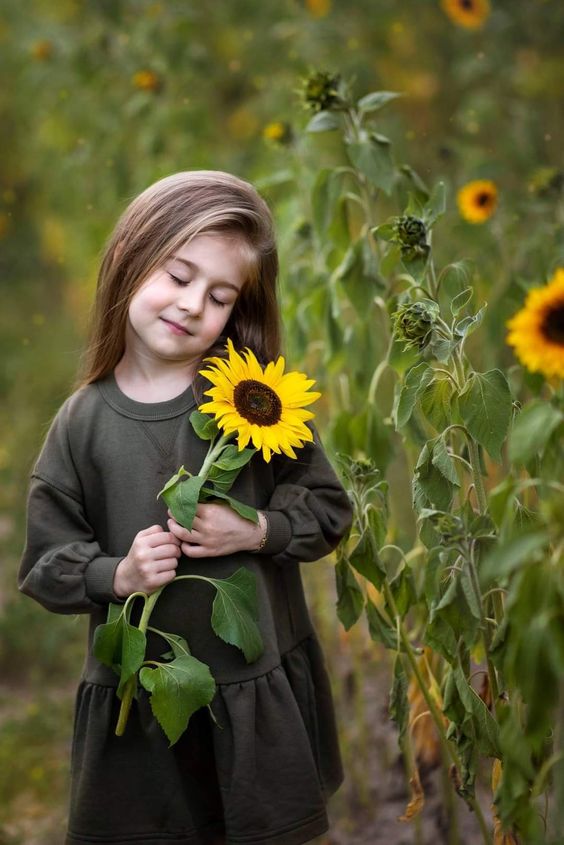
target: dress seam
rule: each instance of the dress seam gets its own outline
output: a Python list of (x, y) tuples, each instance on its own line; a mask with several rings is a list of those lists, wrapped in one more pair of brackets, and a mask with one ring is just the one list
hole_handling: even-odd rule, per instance
[(241, 843), (241, 845), (252, 845), (252, 843), (264, 843), (267, 845), (270, 840), (275, 840), (280, 836), (290, 834), (308, 826), (317, 821), (326, 821), (326, 810), (324, 809), (314, 815), (301, 819), (298, 823), (294, 823), (290, 826), (276, 829), (266, 836), (263, 834), (241, 837), (229, 837), (230, 843)]

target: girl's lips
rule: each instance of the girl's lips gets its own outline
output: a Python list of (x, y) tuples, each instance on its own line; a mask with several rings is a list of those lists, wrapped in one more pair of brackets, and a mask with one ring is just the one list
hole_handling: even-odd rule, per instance
[(190, 335), (190, 332), (186, 329), (185, 329), (180, 325), (172, 321), (168, 320), (164, 318), (161, 318), (174, 333), (182, 335)]

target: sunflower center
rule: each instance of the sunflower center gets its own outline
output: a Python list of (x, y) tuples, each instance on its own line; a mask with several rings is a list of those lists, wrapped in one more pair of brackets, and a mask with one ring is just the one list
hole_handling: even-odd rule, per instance
[(474, 0), (460, 0), (460, 6), (464, 9), (469, 11), (473, 10), (474, 6)]
[(541, 330), (546, 339), (559, 345), (564, 346), (564, 301), (548, 311), (542, 323)]
[(481, 207), (485, 207), (491, 203), (492, 197), (490, 193), (486, 192), (480, 192), (476, 197), (476, 203)]
[(273, 426), (281, 420), (282, 403), (275, 391), (265, 384), (251, 379), (240, 381), (234, 388), (234, 404), (238, 413), (250, 422), (262, 426)]

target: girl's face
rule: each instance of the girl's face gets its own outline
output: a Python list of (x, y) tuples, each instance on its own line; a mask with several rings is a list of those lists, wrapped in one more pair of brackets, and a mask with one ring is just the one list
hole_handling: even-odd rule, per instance
[(248, 261), (240, 240), (235, 237), (211, 234), (204, 234), (194, 238), (186, 245), (178, 249), (173, 257), (147, 278), (134, 295), (129, 307), (126, 334), (126, 354), (157, 362), (176, 362), (188, 365), (195, 363), (215, 342), (225, 327), (248, 273)]

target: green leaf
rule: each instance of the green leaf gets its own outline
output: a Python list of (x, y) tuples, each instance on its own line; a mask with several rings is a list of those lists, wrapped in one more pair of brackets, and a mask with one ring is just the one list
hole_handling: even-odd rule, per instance
[(180, 480), (173, 486), (166, 485), (161, 492), (175, 520), (181, 525), (191, 531), (192, 524), (198, 504), (200, 491), (206, 478), (199, 476), (192, 476), (185, 480)]
[(233, 510), (235, 510), (239, 515), (248, 520), (258, 524), (258, 514), (256, 509), (237, 500), (218, 490), (210, 490), (206, 488), (202, 488), (202, 498), (209, 499), (219, 498), (227, 502)]
[(376, 605), (373, 604), (370, 599), (367, 599), (366, 606), (366, 614), (368, 622), (370, 636), (373, 641), (381, 643), (388, 649), (398, 650), (398, 642), (397, 631), (383, 615)]
[(379, 288), (377, 268), (369, 246), (365, 238), (360, 238), (354, 242), (348, 250), (343, 260), (333, 273), (333, 281), (340, 281), (347, 296), (360, 317), (364, 318), (369, 310), (375, 294)]
[(264, 650), (262, 639), (257, 623), (259, 616), (255, 574), (242, 566), (226, 580), (207, 578), (215, 587), (217, 591), (213, 604), (211, 624), (214, 632), (226, 642), (239, 648), (243, 651), (247, 664), (257, 660)]
[(348, 557), (349, 563), (358, 572), (375, 586), (379, 589), (382, 585), (385, 574), (385, 571), (380, 562), (375, 544), (370, 531), (366, 531), (360, 538), (357, 544)]
[(173, 657), (180, 657), (191, 653), (186, 640), (183, 637), (156, 629), (149, 626), (148, 630), (158, 634), (168, 642), (172, 650), (169, 654)]
[(454, 334), (461, 338), (465, 338), (474, 332), (478, 327), (482, 321), (487, 305), (483, 305), (476, 314), (464, 318), (454, 325)]
[(161, 495), (166, 500), (165, 493), (175, 487), (182, 479), (192, 477), (191, 473), (187, 472), (183, 466), (181, 466), (177, 473), (170, 478), (162, 489), (157, 495), (157, 500)]
[(340, 128), (340, 122), (338, 117), (335, 113), (327, 111), (321, 111), (314, 115), (305, 127), (305, 131), (311, 133), (318, 133), (336, 130)]
[(435, 187), (429, 200), (424, 209), (424, 219), (428, 227), (431, 228), (436, 221), (438, 219), (443, 216), (446, 208), (446, 191), (444, 182), (439, 182)]
[(403, 384), (397, 393), (392, 414), (396, 430), (398, 430), (407, 424), (412, 414), (417, 400), (422, 392), (429, 384), (433, 378), (433, 369), (423, 362), (409, 369), (405, 377)]
[(215, 683), (208, 666), (199, 661), (191, 655), (184, 655), (169, 663), (161, 664), (156, 669), (142, 668), (139, 675), (142, 686), (151, 694), (150, 701), (152, 712), (164, 731), (172, 746), (180, 737), (187, 727), (189, 719), (195, 711), (211, 702), (215, 694)]
[(224, 450), (218, 460), (213, 463), (209, 470), (207, 480), (213, 484), (214, 489), (219, 491), (225, 494), (229, 491), (238, 476), (240, 471), (251, 459), (257, 450), (253, 448), (247, 448), (240, 451), (235, 444), (229, 444)]
[(337, 603), (337, 615), (347, 632), (358, 620), (364, 607), (364, 597), (351, 568), (346, 559), (342, 557), (337, 562), (335, 568), (337, 594), (338, 598)]
[(403, 95), (399, 93), (387, 91), (379, 91), (377, 92), (372, 92), (359, 99), (357, 105), (360, 112), (365, 113), (372, 112), (380, 109), (389, 102)]
[(466, 258), (459, 261), (451, 263), (445, 266), (438, 277), (438, 284), (449, 301), (454, 299), (463, 289), (468, 287), (473, 273), (473, 269), (472, 262)]
[(515, 420), (509, 439), (508, 449), (509, 459), (513, 462), (526, 463), (538, 453), (542, 453), (553, 432), (564, 420), (564, 414), (557, 408), (542, 400), (536, 400), (525, 406)]
[(364, 140), (352, 142), (347, 145), (349, 157), (353, 165), (362, 173), (378, 188), (382, 189), (386, 194), (390, 194), (394, 179), (394, 165), (392, 160), (390, 143), (371, 133)]
[(408, 727), (409, 719), (409, 704), (407, 695), (408, 689), (408, 679), (402, 662), (401, 655), (397, 654), (394, 662), (392, 687), (390, 692), (389, 707), (389, 712), (391, 717), (396, 723), (398, 727), (400, 740), (403, 738)]
[[(372, 234), (381, 239), (388, 242), (395, 242), (397, 239), (397, 231), (396, 226), (393, 222), (389, 222), (373, 228), (371, 229)], [(393, 218), (395, 221), (397, 218)]]
[(478, 443), (486, 449), (494, 460), (501, 460), (501, 447), (506, 437), (511, 417), (512, 401), (510, 390), (505, 376), (498, 368), (484, 373), (472, 373), (468, 382), (459, 397), (459, 407), (462, 418), (468, 430)]
[(421, 410), (427, 419), (437, 431), (442, 431), (449, 426), (452, 421), (451, 403), (453, 394), (453, 386), (450, 379), (439, 376), (424, 385), (419, 397)]
[(220, 430), (214, 417), (196, 410), (191, 413), (190, 418), (190, 423), (198, 437), (204, 440), (213, 440)]
[(442, 510), (448, 510), (450, 506), (454, 492), (453, 487), (459, 484), (453, 460), (447, 451), (443, 438), (440, 436), (427, 442), (423, 447), (416, 466), (414, 479), (417, 483), (417, 487), (423, 491), (429, 500), (432, 506)]
[(480, 581), (483, 586), (488, 586), (491, 581), (499, 581), (509, 575), (523, 564), (527, 563), (531, 560), (536, 558), (536, 553), (548, 543), (549, 535), (547, 531), (539, 531), (535, 532), (520, 533), (504, 543), (497, 546), (489, 552), (480, 565)]
[(118, 689), (118, 696), (121, 697), (121, 693), (125, 684), (140, 668), (145, 658), (146, 642), (145, 634), (137, 627), (130, 625), (122, 613), (115, 621), (97, 626), (95, 630), (93, 644), (93, 653), (96, 658), (105, 665), (113, 669), (120, 677), (120, 683)]
[(450, 305), (451, 312), (454, 317), (457, 317), (471, 299), (474, 291), (472, 287), (467, 287), (452, 299)]
[(323, 238), (335, 216), (337, 202), (340, 196), (343, 174), (340, 170), (325, 168), (319, 172), (312, 190), (312, 214), (314, 227), (319, 238)]
[(499, 744), (499, 727), (496, 721), (478, 694), (467, 681), (461, 668), (458, 664), (453, 670), (454, 681), (461, 701), (467, 713), (471, 714), (475, 731), (475, 740), (481, 753), (487, 756), (501, 758), (501, 752)]

